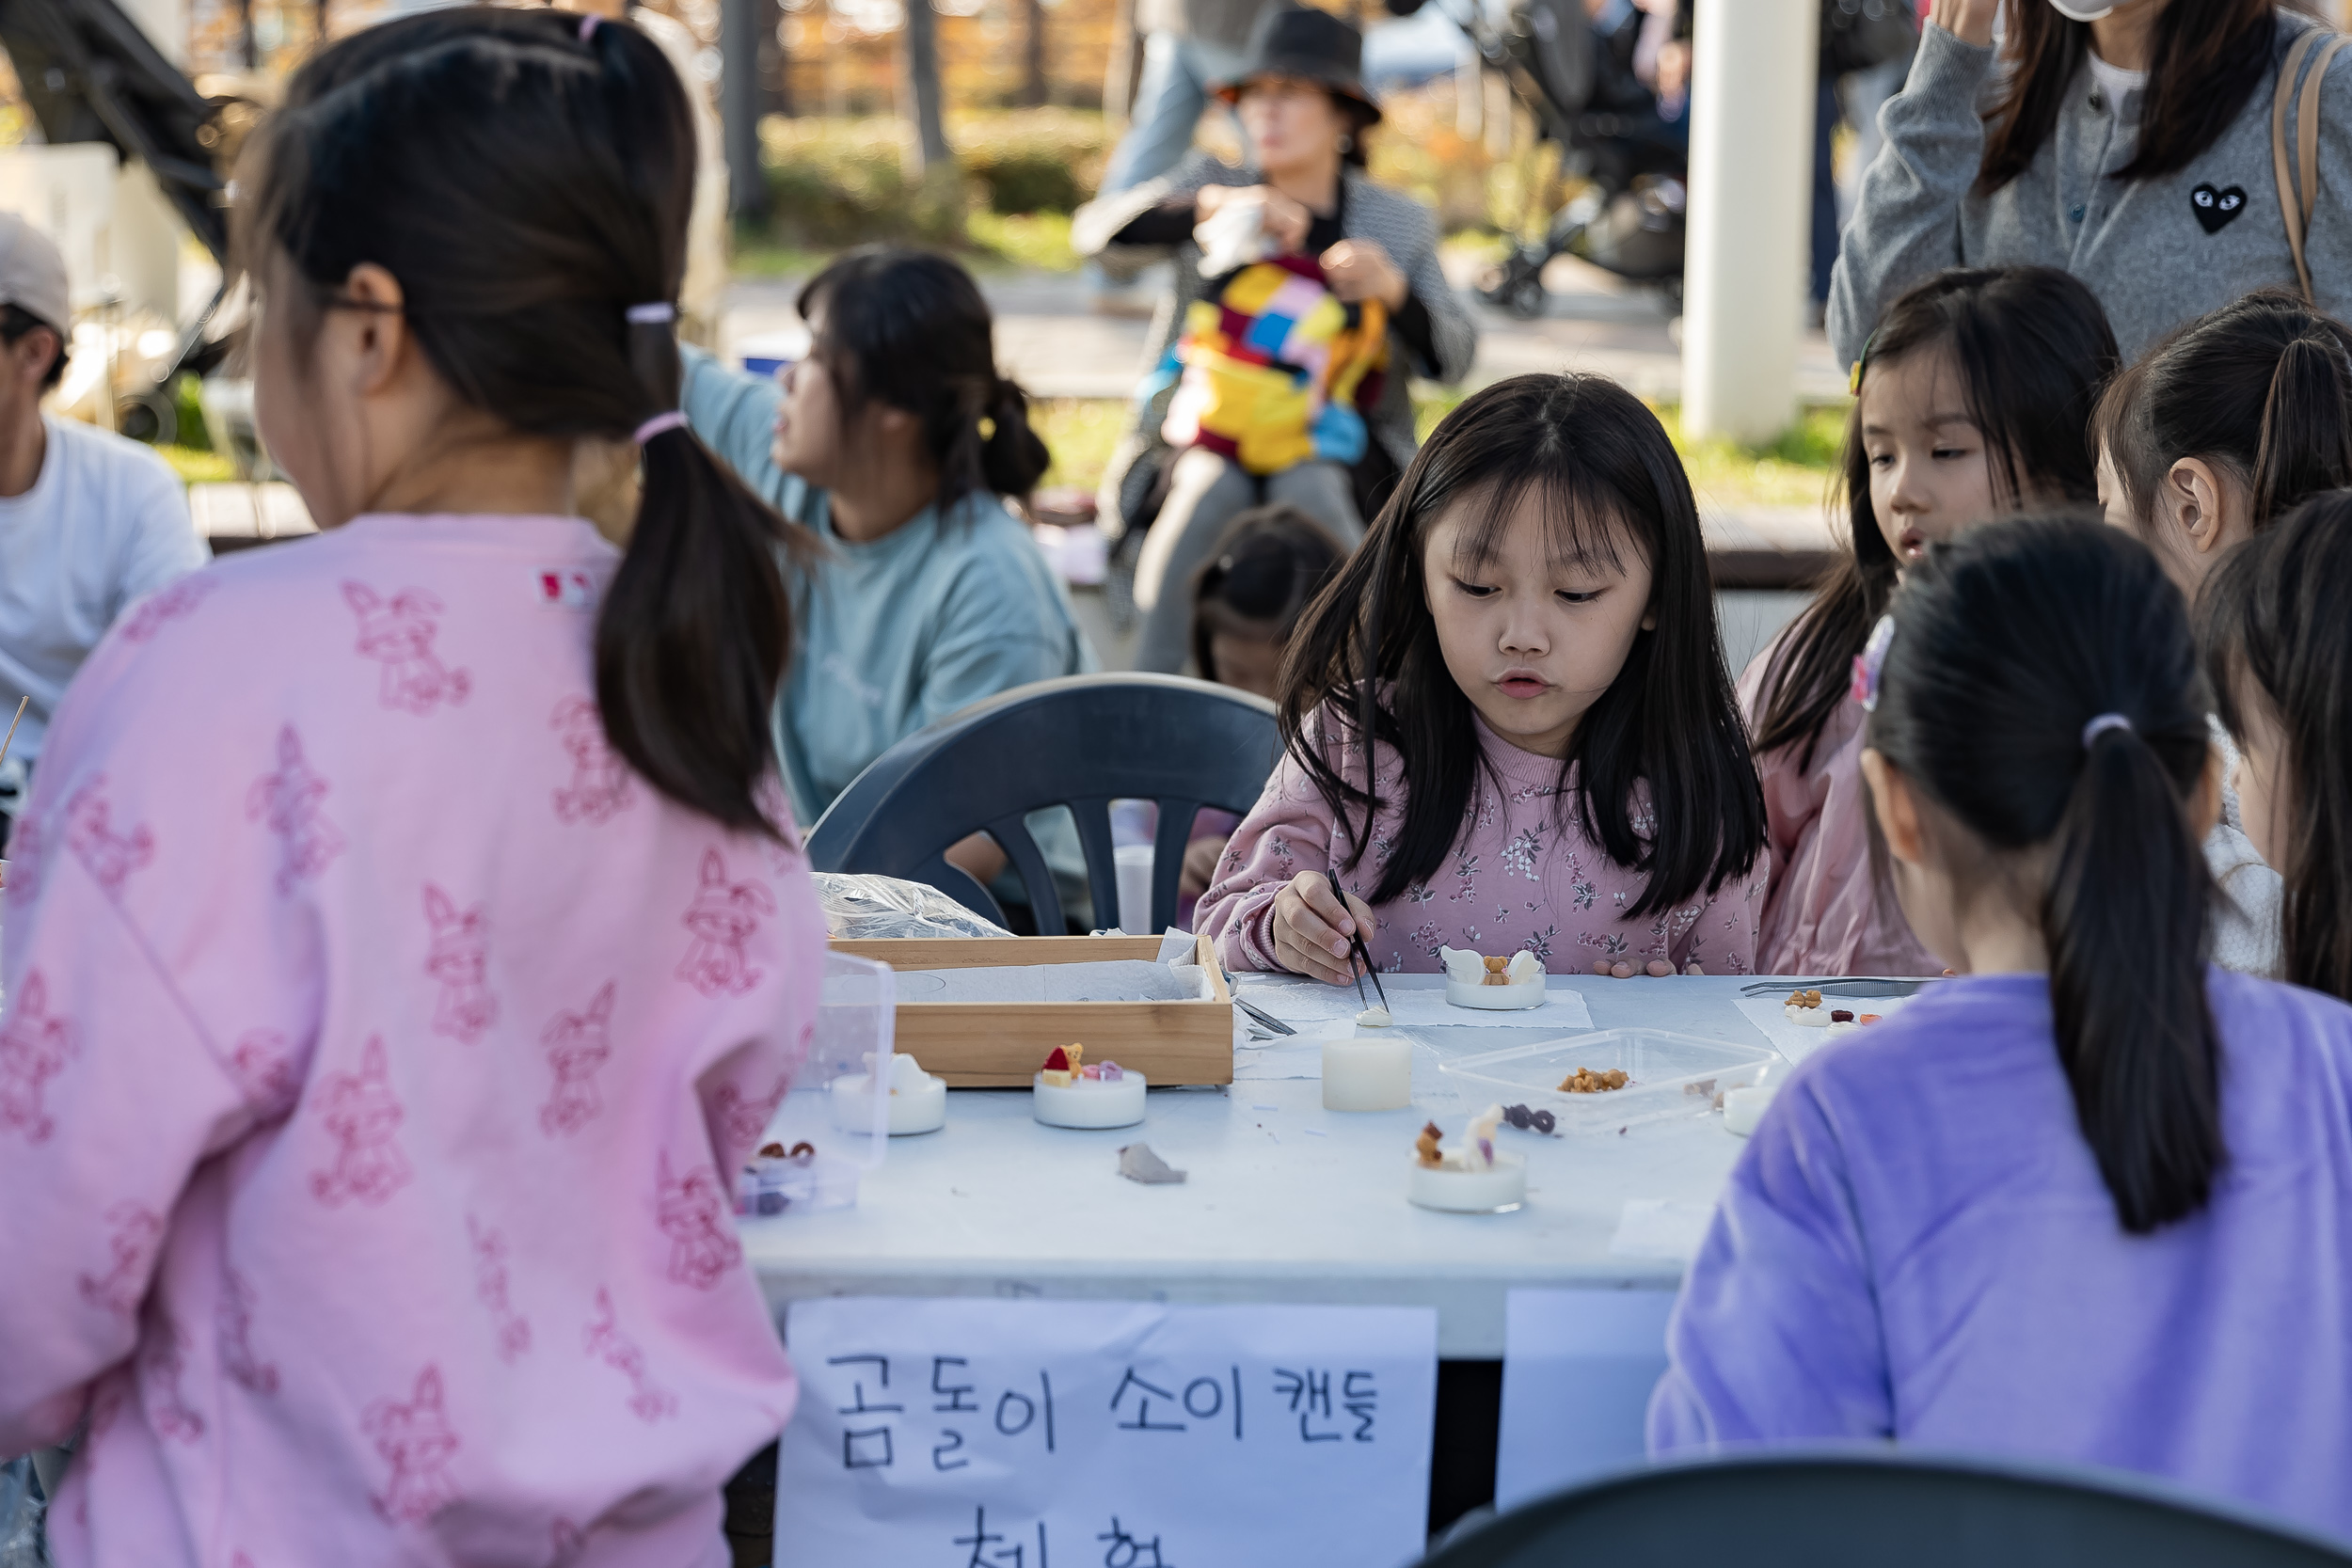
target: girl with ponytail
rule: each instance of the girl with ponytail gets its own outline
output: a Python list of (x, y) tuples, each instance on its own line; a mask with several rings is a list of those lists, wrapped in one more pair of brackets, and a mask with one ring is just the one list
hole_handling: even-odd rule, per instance
[[(2310, 498), (2352, 484), (2352, 329), (2281, 291), (2252, 293), (2179, 329), (2118, 377), (2102, 401), (2094, 424), (2101, 498), (2109, 521), (2146, 541), (2170, 578), (2194, 603), (2222, 558)], [(2220, 894), (2214, 911), (2217, 962), (2253, 973), (2280, 974), (2281, 879), (2249, 837), (2234, 784), (2225, 788), (2223, 815), (2205, 848)], [(2212, 727), (2228, 780), (2237, 776), (2232, 735), (2217, 718)]]
[(2222, 556), (2312, 495), (2352, 484), (2352, 329), (2282, 291), (2254, 293), (2188, 324), (2153, 348), (2114, 381), (2102, 400), (2093, 424), (2101, 500), (2110, 522), (2137, 533), (2154, 551), (2167, 573), (2192, 599)]
[[(845, 253), (802, 289), (797, 307), (813, 338), (808, 355), (771, 381), (742, 375), (689, 348), (684, 408), (692, 428), (784, 515), (803, 525), (824, 547), (790, 576), (800, 650), (775, 721), (794, 814), (810, 824), (865, 768), (898, 740), (961, 708), (1021, 685), (1091, 669), (1093, 657), (1041, 552), (1004, 500), (1025, 498), (1048, 467), (1051, 454), (1028, 423), (1026, 394), (995, 368), (991, 312), (971, 277), (955, 261), (914, 248), (872, 246)], [(982, 840), (950, 855), (986, 882), (1001, 857)], [(1073, 833), (1065, 848), (1075, 881), (1084, 883)]]
[(2339, 1538), (2352, 1533), (2352, 1410), (2342, 1399), (2352, 1367), (2340, 1305), (2352, 1282), (2343, 1207), (2352, 1185), (2352, 1009), (2328, 997), (2208, 966), (2202, 837), (2218, 812), (2219, 778), (2185, 606), (2144, 546), (2089, 522), (2023, 520), (1978, 529), (1911, 567), (1858, 670), (1873, 800), (1909, 925), (1963, 977), (1936, 983), (1887, 1022), (1810, 1055), (1782, 1086), (1736, 1167), (1669, 1329), (1670, 1368), (1649, 1408), (1652, 1452), (1845, 1438), (2009, 1452), (2144, 1471), (2265, 1509)]
[[(259, 425), (323, 533), (230, 560), (131, 610), (62, 705), (11, 869), (0, 1056), (0, 1190), (43, 1196), (0, 1212), (0, 1452), (85, 1437), (48, 1521), (57, 1563), (722, 1560), (720, 1481), (772, 1434), (793, 1403), (794, 1380), (732, 1227), (732, 1179), (787, 1088), (815, 1016), (824, 935), (765, 739), (791, 635), (784, 525), (681, 427), (674, 326), (696, 155), (684, 91), (663, 54), (628, 25), (548, 10), (448, 9), (392, 21), (326, 48), (300, 71), (239, 171), (238, 243), (259, 308), (252, 347)], [(623, 551), (572, 512), (575, 448), (635, 439), (644, 496)]]
[(2199, 605), (2204, 661), (2219, 713), (2237, 747), (2236, 790), (2250, 845), (2283, 877), (2280, 978), (2352, 1000), (2352, 494), (2335, 491), (2311, 500), (2229, 558), (2209, 580)]

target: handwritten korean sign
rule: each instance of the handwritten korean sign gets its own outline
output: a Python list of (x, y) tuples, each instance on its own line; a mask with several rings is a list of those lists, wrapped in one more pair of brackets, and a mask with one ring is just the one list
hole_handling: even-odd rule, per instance
[(1147, 1304), (839, 1297), (793, 1305), (786, 1334), (803, 1385), (800, 1404), (782, 1442), (777, 1507), (776, 1568), (857, 1563), (867, 1568), (1228, 1568), (1336, 1560), (1375, 1568), (1417, 1560), (1424, 1543), (1436, 1370), (1435, 1312), (1422, 1307), (1189, 1307)]

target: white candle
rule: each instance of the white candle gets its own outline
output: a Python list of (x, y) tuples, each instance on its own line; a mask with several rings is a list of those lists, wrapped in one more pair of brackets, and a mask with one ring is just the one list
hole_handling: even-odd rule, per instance
[(1047, 1084), (1041, 1072), (1033, 1077), (1032, 1104), (1034, 1119), (1044, 1125), (1085, 1130), (1125, 1127), (1141, 1122), (1146, 1115), (1146, 1080), (1144, 1075), (1128, 1069), (1118, 1081), (1080, 1080), (1065, 1085)]
[(1514, 1154), (1497, 1153), (1493, 1166), (1474, 1171), (1448, 1166), (1427, 1166), (1415, 1162), (1408, 1167), (1407, 1200), (1418, 1207), (1447, 1212), (1481, 1213), (1508, 1212), (1518, 1208), (1526, 1198), (1527, 1180), (1524, 1159)]
[(1384, 1111), (1406, 1108), (1411, 1102), (1412, 1041), (1387, 1029), (1368, 1030), (1357, 1038), (1327, 1038), (1322, 1047), (1322, 1096), (1325, 1109), (1338, 1111)]
[(1777, 1091), (1777, 1083), (1729, 1088), (1725, 1093), (1724, 1114), (1725, 1131), (1743, 1137), (1751, 1135)]
[[(893, 1055), (886, 1129), (891, 1137), (933, 1132), (945, 1126), (947, 1099), (945, 1079), (923, 1071), (914, 1058), (903, 1053)], [(836, 1077), (830, 1085), (830, 1103), (834, 1125), (844, 1131), (869, 1134), (874, 1120), (870, 1069), (872, 1053), (867, 1054), (868, 1071)]]

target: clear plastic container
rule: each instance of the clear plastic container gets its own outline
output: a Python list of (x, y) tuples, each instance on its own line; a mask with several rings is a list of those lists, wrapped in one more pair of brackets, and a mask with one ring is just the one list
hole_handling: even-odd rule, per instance
[[(1717, 1111), (1723, 1091), (1758, 1083), (1780, 1058), (1771, 1049), (1705, 1039), (1649, 1029), (1618, 1028), (1460, 1057), (1439, 1064), (1473, 1099), (1482, 1093), (1504, 1103), (1525, 1102), (1552, 1110), (1563, 1132), (1612, 1132), (1632, 1124)], [(1563, 1091), (1559, 1085), (1581, 1068), (1597, 1074), (1618, 1069), (1630, 1080), (1624, 1088), (1592, 1093)]]

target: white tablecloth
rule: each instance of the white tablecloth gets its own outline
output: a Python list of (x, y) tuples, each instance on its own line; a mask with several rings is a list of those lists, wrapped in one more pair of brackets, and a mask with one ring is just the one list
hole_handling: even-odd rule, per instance
[[(1443, 1056), (1532, 1042), (1562, 1032), (1482, 1028), (1420, 1030), (1412, 1109), (1374, 1115), (1324, 1112), (1318, 1081), (1281, 1074), (1311, 1064), (1314, 1045), (1254, 1045), (1238, 1027), (1240, 1080), (1229, 1088), (1152, 1089), (1142, 1126), (1095, 1133), (1046, 1128), (1032, 1121), (1026, 1090), (954, 1090), (943, 1132), (893, 1140), (884, 1164), (866, 1176), (857, 1208), (743, 1222), (744, 1243), (771, 1303), (838, 1293), (1120, 1298), (1199, 1302), (1314, 1302), (1430, 1305), (1439, 1309), (1439, 1354), (1451, 1358), (1501, 1356), (1505, 1293), (1515, 1286), (1573, 1284), (1667, 1290), (1678, 1283), (1694, 1205), (1710, 1205), (1744, 1142), (1724, 1132), (1718, 1114), (1633, 1127), (1621, 1134), (1549, 1138), (1504, 1130), (1505, 1146), (1529, 1157), (1531, 1197), (1515, 1214), (1460, 1217), (1410, 1207), (1402, 1195), (1417, 1130), (1433, 1117), (1453, 1139), (1473, 1106), (1435, 1069)], [(1576, 978), (1597, 1027), (1645, 1026), (1750, 1045), (1772, 1043), (1738, 1006), (1740, 977)], [(1137, 1140), (1190, 1174), (1185, 1184), (1145, 1187), (1117, 1175), (1118, 1148)], [(822, 1096), (804, 1090), (788, 1098), (781, 1130), (828, 1147)], [(1645, 1200), (1622, 1243), (1628, 1203)], [(1116, 1040), (1088, 1044), (1116, 1056)]]

